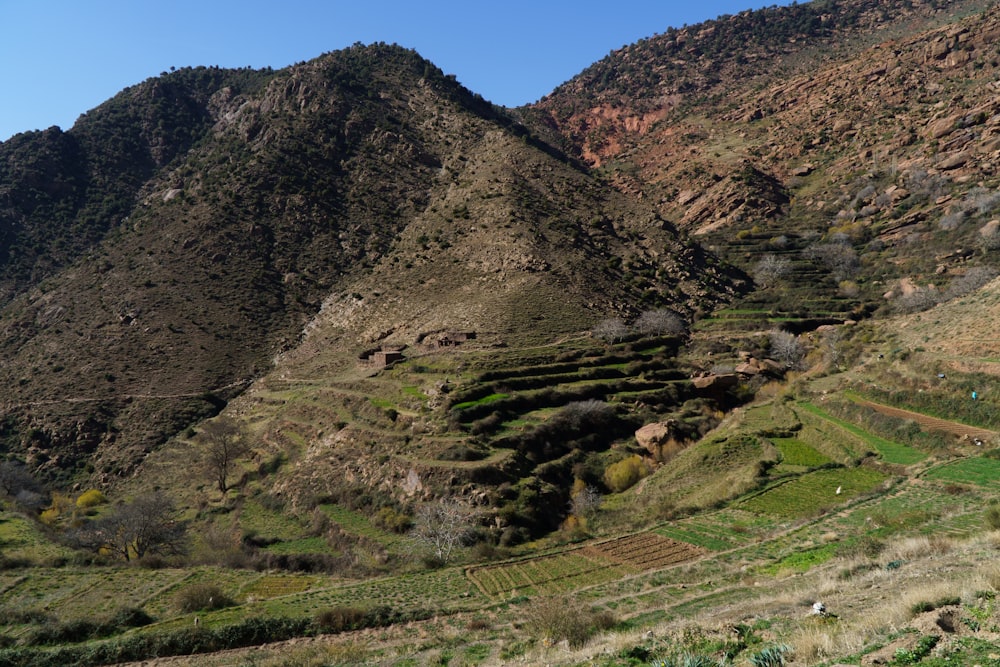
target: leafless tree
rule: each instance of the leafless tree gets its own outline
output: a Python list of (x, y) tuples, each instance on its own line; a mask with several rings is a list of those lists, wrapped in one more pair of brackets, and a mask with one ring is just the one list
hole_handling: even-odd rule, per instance
[(952, 281), (949, 285), (944, 295), (944, 300), (952, 299), (967, 295), (977, 290), (997, 277), (997, 270), (991, 267), (981, 266), (969, 269), (961, 276)]
[(603, 498), (597, 488), (591, 485), (588, 485), (572, 496), (571, 503), (571, 513), (578, 517), (590, 518), (601, 506)]
[(622, 340), (629, 334), (629, 329), (621, 319), (617, 318), (609, 318), (595, 325), (591, 332), (594, 337), (604, 341), (614, 343)]
[(682, 335), (686, 330), (686, 326), (682, 317), (670, 309), (658, 309), (643, 312), (634, 323), (635, 328), (644, 335)]
[(14, 497), (23, 490), (37, 491), (39, 485), (27, 470), (23, 464), (15, 461), (0, 461), (0, 493), (9, 496)]
[(185, 552), (187, 544), (187, 524), (180, 520), (173, 501), (163, 494), (158, 492), (140, 497), (131, 503), (118, 506), (109, 514), (79, 528), (71, 537), (77, 545), (98, 552), (104, 552), (126, 561), (142, 558), (147, 555), (178, 555)]
[(465, 504), (456, 500), (443, 498), (435, 502), (422, 506), (416, 513), (411, 537), (431, 551), (435, 559), (442, 563), (446, 563), (450, 561), (456, 548), (462, 545), (468, 538), (472, 529), (475, 516), (474, 510)]
[(16, 504), (25, 510), (36, 511), (42, 508), (46, 502), (46, 497), (42, 485), (36, 480), (22, 463), (15, 461), (1, 461), (0, 466), (0, 495), (5, 495), (13, 498)]
[(798, 337), (791, 333), (781, 330), (775, 330), (770, 333), (770, 354), (771, 358), (783, 364), (787, 369), (796, 369), (800, 367), (805, 356), (805, 349)]
[(767, 254), (762, 257), (753, 268), (753, 281), (762, 287), (766, 288), (774, 286), (780, 280), (787, 275), (790, 270), (791, 265), (790, 261), (786, 258), (771, 254)]
[(856, 251), (847, 238), (835, 238), (829, 242), (813, 246), (806, 251), (806, 256), (826, 267), (837, 281), (853, 277), (860, 269), (860, 260)]
[(249, 453), (250, 447), (243, 432), (237, 423), (228, 418), (222, 417), (205, 424), (200, 431), (198, 439), (204, 446), (207, 465), (210, 473), (215, 480), (220, 492), (225, 493), (228, 489), (228, 477), (235, 463)]
[(831, 368), (838, 368), (843, 358), (841, 346), (843, 337), (842, 330), (838, 327), (833, 327), (824, 331), (821, 339), (824, 361)]

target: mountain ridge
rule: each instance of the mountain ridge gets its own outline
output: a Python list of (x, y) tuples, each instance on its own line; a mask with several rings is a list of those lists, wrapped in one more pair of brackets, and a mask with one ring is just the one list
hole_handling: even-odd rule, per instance
[[(71, 469), (82, 461), (121, 473), (163, 439), (219, 409), (235, 392), (210, 393), (217, 387), (239, 387), (266, 371), (275, 354), (289, 347), (332, 290), (386, 292), (379, 282), (395, 282), (395, 307), (369, 320), (365, 344), (379, 341), (417, 287), (393, 279), (403, 264), (438, 281), (446, 275), (429, 263), (463, 250), (456, 286), (477, 275), (509, 285), (527, 279), (512, 295), (559, 276), (561, 294), (585, 294), (596, 314), (621, 306), (592, 291), (595, 284), (623, 297), (631, 288), (615, 285), (616, 268), (597, 281), (577, 279), (587, 260), (608, 262), (608, 243), (648, 268), (655, 256), (673, 256), (697, 273), (705, 260), (699, 254), (663, 252), (677, 242), (672, 226), (642, 213), (648, 232), (613, 211), (638, 208), (616, 195), (609, 200), (590, 176), (535, 140), (501, 111), (461, 87), (415, 53), (394, 46), (376, 45), (332, 53), (281, 73), (190, 71), (166, 76), (205, 78), (214, 86), (199, 87), (199, 133), (178, 147), (147, 137), (143, 151), (160, 170), (134, 190), (137, 204), (124, 215), (112, 205), (102, 219), (108, 233), (96, 246), (76, 248), (76, 262), (9, 303), (1, 320), (7, 360), (2, 373), (11, 386), (8, 443), (14, 445), (17, 432), (34, 434), (15, 446), (37, 463)], [(146, 100), (192, 98), (169, 93), (158, 79), (132, 89), (80, 120), (81, 131), (93, 133), (124, 100), (139, 100), (134, 116), (143, 117)], [(98, 407), (56, 416), (16, 407), (63, 397), (85, 397)], [(117, 441), (131, 442), (130, 464), (102, 463), (95, 451), (112, 452)], [(147, 409), (121, 396), (189, 396), (204, 395)], [(681, 294), (700, 289), (663, 270), (658, 274)], [(469, 322), (437, 320), (418, 329), (469, 327)], [(467, 222), (471, 208), (493, 226), (493, 233)], [(243, 94), (229, 80), (248, 78), (256, 88)], [(462, 152), (485, 151), (486, 159), (476, 168)], [(553, 178), (562, 181), (546, 191), (532, 181)], [(477, 193), (469, 183), (489, 177), (491, 185)], [(657, 303), (659, 278), (653, 279), (647, 296)], [(588, 202), (588, 212), (564, 213), (578, 207), (577, 196)], [(514, 168), (492, 163), (497, 149)], [(479, 238), (472, 246), (460, 240), (466, 232)], [(448, 291), (433, 291), (432, 299), (448, 299)], [(557, 191), (565, 191), (560, 205), (553, 206)], [(417, 221), (423, 233), (406, 232)], [(17, 148), (27, 136), (3, 146)], [(434, 196), (441, 209), (428, 211)], [(499, 310), (479, 317), (500, 318)], [(700, 298), (717, 299), (701, 289)], [(88, 219), (85, 206), (76, 218)]]

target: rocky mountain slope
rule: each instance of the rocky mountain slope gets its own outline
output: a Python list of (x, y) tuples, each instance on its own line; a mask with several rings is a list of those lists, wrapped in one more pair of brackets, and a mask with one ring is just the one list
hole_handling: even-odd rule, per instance
[[(510, 112), (493, 107), (416, 54), (394, 46), (352, 47), (282, 71), (184, 69), (137, 85), (84, 116), (73, 129), (21, 134), (0, 146), (4, 306), (0, 318), (1, 377), (9, 387), (1, 432), (6, 449), (56, 477), (71, 478), (84, 469), (106, 483), (126, 475), (162, 442), (218, 412), (260, 378), (307, 378), (356, 371), (359, 355), (413, 345), (446, 331), (477, 332), (482, 346), (547, 343), (616, 315), (628, 320), (643, 310), (667, 306), (687, 319), (757, 285), (746, 306), (800, 318), (799, 328), (868, 315), (878, 308), (914, 309), (974, 288), (993, 275), (988, 256), (997, 239), (995, 182), (997, 94), (993, 86), (1000, 15), (984, 3), (859, 1), (821, 2), (749, 12), (653, 37), (608, 56), (531, 108)], [(742, 343), (720, 344), (731, 321), (709, 347), (725, 356)]]
[[(421, 332), (454, 329), (488, 332), (499, 338), (533, 335), (539, 319), (556, 321), (551, 331), (583, 330), (610, 314), (635, 312), (641, 306), (675, 304), (680, 313), (720, 300), (731, 290), (729, 278), (697, 247), (684, 245), (673, 227), (648, 207), (614, 191), (415, 54), (395, 46), (350, 47), (280, 72), (185, 70), (143, 82), (84, 116), (72, 130), (21, 134), (0, 146), (5, 261), (2, 266), (6, 299), (0, 319), (6, 448), (59, 475), (85, 465), (103, 475), (121, 475), (168, 437), (212, 414), (271, 367), (275, 356), (299, 346), (305, 326), (318, 316), (341, 332), (332, 353), (354, 357), (364, 347), (413, 342)], [(623, 278), (629, 270), (649, 275), (640, 282)]]
[(745, 13), (658, 35), (610, 54), (524, 113), (531, 122), (558, 132), (574, 153), (601, 170), (624, 191), (640, 194), (665, 216), (750, 272), (764, 253), (788, 257), (794, 269), (810, 263), (836, 279), (823, 281), (814, 274), (789, 273), (821, 290), (880, 306), (887, 291), (898, 297), (914, 286), (944, 288), (971, 265), (987, 263), (994, 236), (997, 133), (996, 32), (1000, 26), (996, 10), (985, 2), (817, 2)]

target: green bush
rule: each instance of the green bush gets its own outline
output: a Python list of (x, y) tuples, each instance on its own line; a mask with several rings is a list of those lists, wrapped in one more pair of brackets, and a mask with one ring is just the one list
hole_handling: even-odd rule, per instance
[(993, 530), (997, 530), (1000, 529), (1000, 505), (996, 504), (990, 504), (985, 511), (985, 520), (988, 527)]
[(928, 635), (920, 638), (912, 650), (902, 648), (898, 648), (895, 653), (890, 665), (908, 665), (920, 663), (933, 649), (939, 641), (940, 637), (936, 635)]
[(639, 455), (633, 455), (608, 466), (605, 471), (604, 478), (605, 483), (609, 490), (616, 493), (624, 491), (632, 486), (649, 473), (648, 466)]
[(786, 663), (786, 655), (791, 652), (791, 647), (784, 645), (775, 645), (763, 649), (750, 655), (748, 658), (753, 667), (783, 667)]
[(407, 532), (413, 524), (412, 517), (389, 506), (382, 506), (373, 518), (373, 523), (377, 526), (385, 530), (401, 534)]
[(107, 503), (107, 499), (101, 491), (94, 489), (89, 489), (81, 494), (76, 501), (76, 505), (78, 508), (85, 509), (90, 508)]

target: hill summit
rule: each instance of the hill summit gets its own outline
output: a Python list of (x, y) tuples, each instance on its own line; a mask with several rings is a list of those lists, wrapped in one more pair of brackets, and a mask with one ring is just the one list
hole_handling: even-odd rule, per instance
[(173, 434), (213, 414), (302, 342), (305, 330), (329, 319), (340, 332), (334, 349), (355, 355), (364, 347), (412, 342), (424, 331), (475, 330), (506, 340), (585, 330), (604, 317), (672, 304), (683, 314), (718, 301), (734, 290), (730, 276), (650, 207), (605, 187), (600, 180), (413, 52), (391, 45), (348, 48), (282, 71), (185, 69), (135, 85), (84, 116), (72, 129), (20, 134), (0, 147), (4, 263), (0, 267), (5, 297), (0, 322), (4, 382), (12, 389), (6, 399), (4, 435), (9, 451), (25, 454), (33, 464), (68, 474), (85, 464), (102, 474), (122, 475)]

